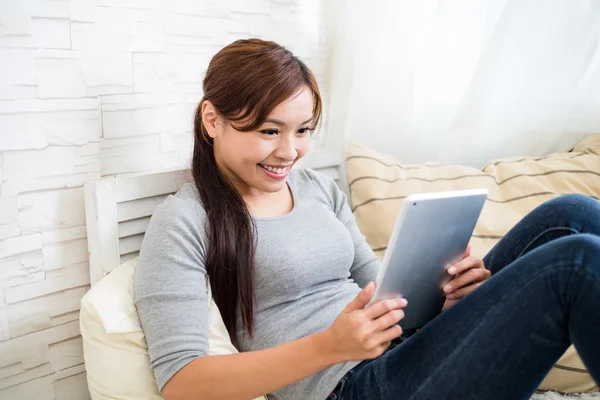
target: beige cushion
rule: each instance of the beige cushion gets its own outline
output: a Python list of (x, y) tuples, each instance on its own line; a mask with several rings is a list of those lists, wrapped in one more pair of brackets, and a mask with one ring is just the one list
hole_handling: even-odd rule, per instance
[[(153, 400), (162, 399), (151, 368), (145, 339), (134, 303), (133, 273), (139, 259), (134, 258), (115, 269), (92, 288), (82, 299), (80, 315), (80, 326), (83, 339), (84, 355), (88, 384), (92, 399), (97, 400), (119, 399), (124, 400)], [(210, 285), (207, 285), (209, 290), (208, 327), (209, 355), (238, 353), (232, 344), (218, 309), (210, 294)], [(264, 396), (255, 400), (265, 400)]]
[[(600, 134), (587, 138), (574, 148), (572, 152), (556, 154), (541, 158), (523, 157), (491, 161), (481, 170), (471, 167), (459, 165), (445, 165), (432, 163), (413, 165), (402, 164), (393, 158), (379, 153), (361, 144), (350, 142), (347, 146), (347, 172), (353, 209), (358, 224), (370, 245), (379, 256), (383, 257), (396, 218), (405, 197), (412, 193), (478, 188), (488, 188), (489, 195), (471, 241), (473, 255), (482, 257), (525, 215), (543, 202), (560, 194), (580, 193), (600, 198)], [(598, 390), (572, 346), (552, 370), (540, 388), (571, 392)]]

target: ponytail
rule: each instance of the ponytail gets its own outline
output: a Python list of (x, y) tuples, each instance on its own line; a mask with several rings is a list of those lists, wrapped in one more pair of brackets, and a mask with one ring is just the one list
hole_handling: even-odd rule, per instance
[(239, 193), (218, 169), (213, 150), (213, 140), (208, 135), (202, 121), (202, 105), (205, 99), (202, 99), (195, 112), (194, 125), (194, 146), (192, 174), (208, 218), (208, 248), (205, 258), (206, 269), (210, 279), (212, 293), (234, 346), (238, 347), (235, 335), (237, 326), (236, 315), (236, 307), (240, 303), (243, 328), (253, 335), (254, 287), (252, 280), (254, 275), (254, 233), (255, 227), (247, 206)]

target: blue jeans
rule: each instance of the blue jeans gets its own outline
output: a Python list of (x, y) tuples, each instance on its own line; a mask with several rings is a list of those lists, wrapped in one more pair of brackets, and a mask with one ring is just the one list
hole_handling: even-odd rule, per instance
[(600, 203), (584, 195), (565, 195), (546, 202), (527, 215), (485, 256), (484, 262), (493, 275), (486, 283), (431, 321), (416, 333), (404, 335), (378, 358), (364, 361), (345, 375), (329, 398), (340, 400), (426, 400), (461, 399), (512, 400), (529, 399), (549, 371), (572, 342), (575, 346), (588, 370), (596, 382), (600, 382)]

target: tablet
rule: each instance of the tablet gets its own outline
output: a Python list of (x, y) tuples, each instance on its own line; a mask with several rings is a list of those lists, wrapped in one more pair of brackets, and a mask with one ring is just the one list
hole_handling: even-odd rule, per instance
[(406, 198), (396, 221), (381, 267), (376, 279), (376, 289), (368, 306), (380, 300), (401, 296), (408, 300), (404, 318), (399, 324), (405, 329), (420, 328), (441, 312), (445, 299), (442, 287), (451, 280), (452, 276), (445, 271), (463, 257), (487, 196), (487, 189), (468, 190), (411, 195)]

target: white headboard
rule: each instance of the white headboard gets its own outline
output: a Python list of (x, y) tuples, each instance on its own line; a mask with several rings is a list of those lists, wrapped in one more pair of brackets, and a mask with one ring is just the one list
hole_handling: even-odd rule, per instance
[[(144, 234), (154, 210), (169, 195), (177, 192), (184, 183), (192, 180), (190, 170), (180, 170), (167, 172), (129, 177), (119, 177), (88, 182), (84, 185), (91, 285), (93, 285), (122, 263), (138, 255)], [(327, 174), (334, 179), (349, 198), (348, 184), (345, 169), (345, 161), (343, 149), (334, 150), (317, 150), (310, 152), (296, 164), (302, 168), (311, 168)]]

